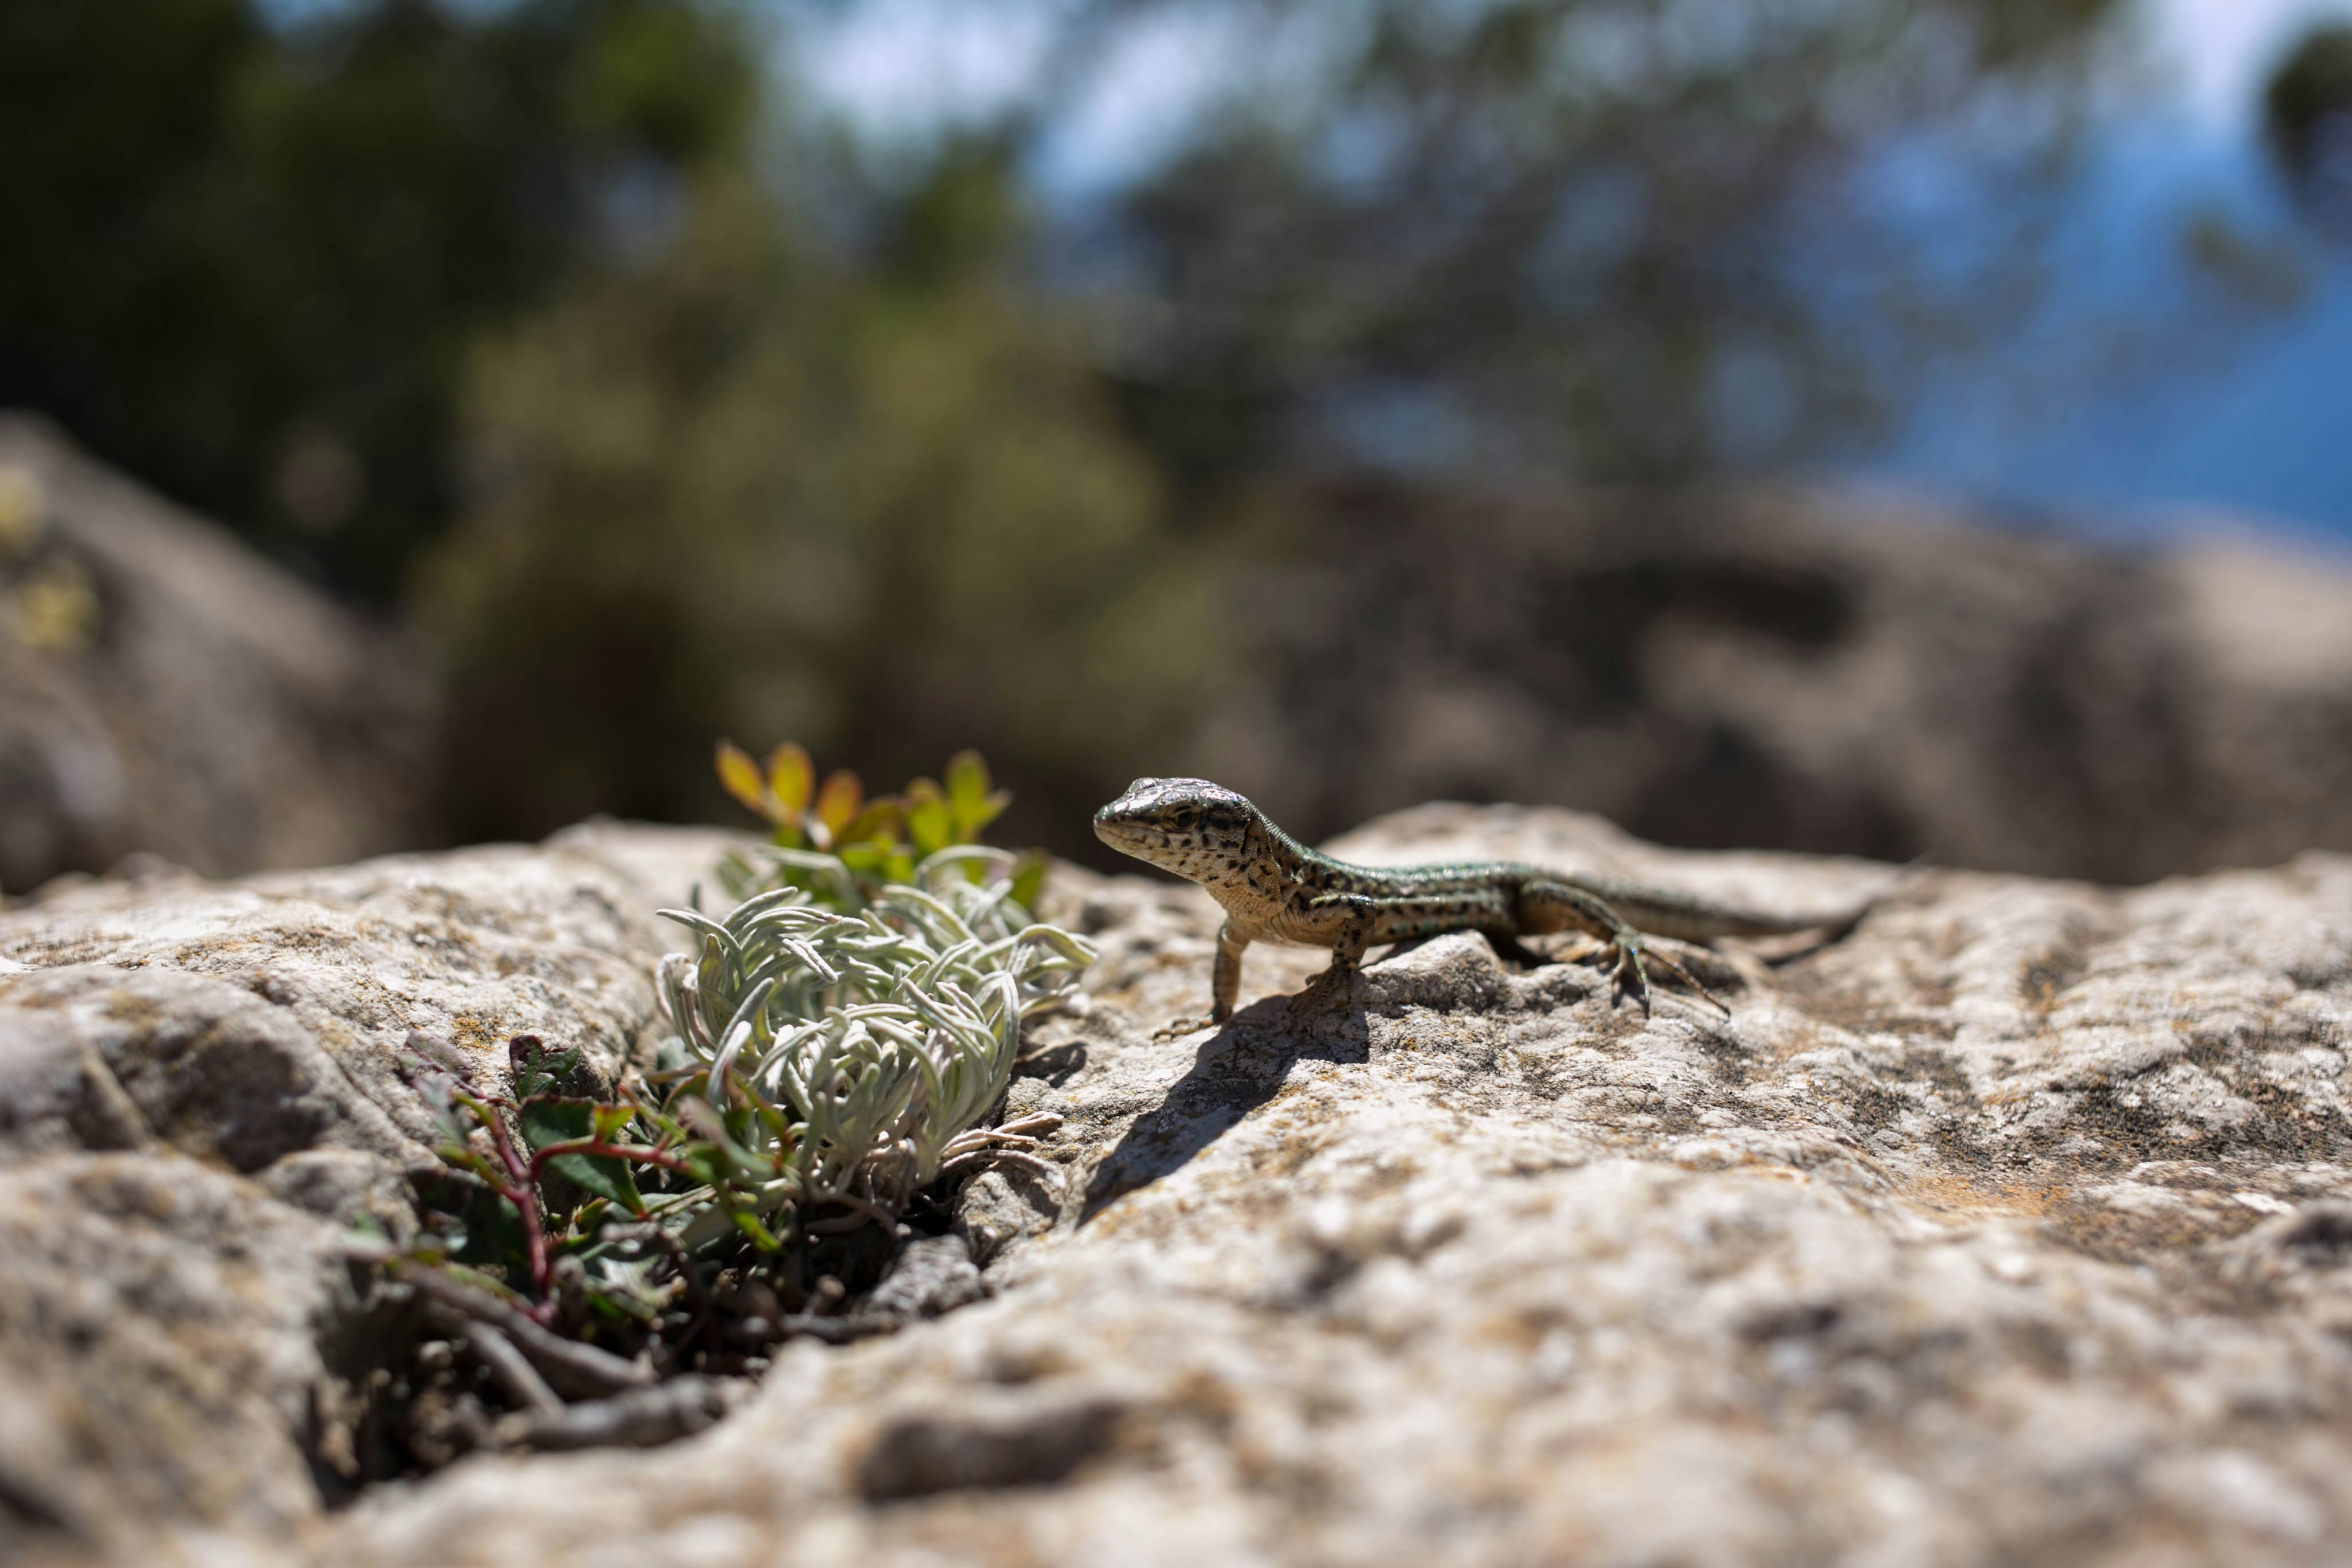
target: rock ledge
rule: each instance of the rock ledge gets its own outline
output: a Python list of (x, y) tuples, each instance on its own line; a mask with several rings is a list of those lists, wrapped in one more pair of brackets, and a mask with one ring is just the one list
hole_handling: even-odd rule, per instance
[[(319, 1442), (348, 1277), (330, 1262), (341, 1220), (369, 1206), (393, 1214), (420, 1128), (387, 1066), (391, 1042), (423, 1026), (490, 1058), (509, 1032), (583, 1040), (609, 1067), (652, 1016), (646, 966), (667, 941), (649, 911), (709, 862), (717, 836), (599, 826), (550, 842), (233, 883), (98, 884), (0, 919), (0, 1514), (60, 1551), (220, 1547), (284, 1563), (1367, 1563), (2326, 1561), (2352, 1517), (2352, 1144), (2342, 1078), (2352, 1038), (2352, 858), (2323, 855), (2124, 891), (1991, 875), (1915, 872), (1845, 941), (1795, 957), (1728, 952), (1708, 964), (1734, 1004), (1730, 1021), (1668, 996), (1647, 1020), (1576, 963), (1512, 972), (1476, 937), (1443, 938), (1371, 966), (1346, 1019), (1297, 1021), (1285, 1001), (1320, 955), (1254, 948), (1244, 1009), (1223, 1030), (1155, 1041), (1153, 1027), (1201, 1005), (1214, 916), (1192, 889), (1065, 870), (1055, 910), (1105, 947), (1080, 1006), (1035, 1026), (1013, 1108), (1058, 1110), (1063, 1190), (1005, 1172), (970, 1184), (961, 1225), (986, 1257), (985, 1300), (888, 1337), (836, 1347), (791, 1342), (759, 1390), (702, 1436), (660, 1449), (480, 1458), (322, 1510)], [(1428, 806), (1382, 820), (1336, 847), (1366, 860), (1479, 852), (1634, 875), (1773, 907), (1830, 908), (1899, 876), (1868, 862), (1664, 852), (1570, 812)]]

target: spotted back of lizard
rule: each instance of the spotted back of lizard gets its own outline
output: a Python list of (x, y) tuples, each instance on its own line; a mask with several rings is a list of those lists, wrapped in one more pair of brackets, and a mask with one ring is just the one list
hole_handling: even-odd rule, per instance
[(1457, 895), (1465, 911), (1499, 912), (1508, 900), (1496, 882), (1542, 875), (1530, 868), (1469, 863), (1377, 869), (1350, 866), (1318, 854), (1290, 838), (1244, 795), (1209, 781), (1189, 778), (1140, 778), (1095, 816), (1096, 834), (1112, 847), (1202, 886), (1244, 923), (1272, 934), (1318, 894), (1397, 892), (1406, 887), (1425, 899)]

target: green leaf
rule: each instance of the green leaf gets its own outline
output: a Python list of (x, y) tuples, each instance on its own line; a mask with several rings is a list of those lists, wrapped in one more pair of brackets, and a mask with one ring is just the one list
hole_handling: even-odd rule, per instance
[(705, 1186), (722, 1187), (731, 1177), (731, 1167), (724, 1153), (717, 1145), (707, 1142), (695, 1142), (681, 1147), (675, 1152), (693, 1180)]
[(722, 739), (716, 746), (715, 766), (719, 782), (731, 796), (765, 820), (778, 820), (780, 814), (777, 804), (769, 792), (757, 762), (730, 741)]
[(984, 761), (977, 751), (966, 750), (955, 754), (947, 763), (943, 775), (949, 799), (959, 806), (984, 800), (990, 793), (990, 776)]
[(814, 774), (812, 762), (806, 751), (797, 743), (789, 742), (777, 745), (767, 761), (767, 783), (776, 800), (789, 817), (796, 819), (808, 804)]
[(730, 1216), (738, 1228), (761, 1251), (771, 1253), (781, 1251), (783, 1244), (749, 1209), (730, 1207), (729, 1211)]
[(542, 1041), (537, 1036), (526, 1035), (513, 1037), (509, 1045), (509, 1060), (513, 1074), (514, 1093), (519, 1100), (537, 1095), (577, 1068), (583, 1058), (583, 1048), (576, 1047), (551, 1058)]
[(957, 827), (960, 842), (979, 842), (983, 830), (1007, 809), (1013, 801), (1009, 792), (997, 791), (983, 799), (972, 810), (958, 810)]
[[(464, 1150), (473, 1125), (468, 1114), (461, 1110), (453, 1099), (454, 1079), (446, 1073), (428, 1071), (416, 1073), (412, 1080), (441, 1134), (447, 1149)], [(452, 1157), (445, 1151), (444, 1159)]]
[(868, 842), (844, 847), (840, 858), (857, 884), (864, 898), (868, 900), (878, 895), (883, 886), (894, 879), (892, 867), (904, 858), (904, 850), (896, 844)]
[(470, 1173), (486, 1183), (503, 1179), (505, 1173), (494, 1162), (474, 1151), (468, 1143), (446, 1143), (436, 1150), (437, 1155), (446, 1163), (459, 1171)]
[(592, 1312), (617, 1327), (648, 1328), (659, 1321), (659, 1310), (652, 1304), (637, 1299), (635, 1294), (619, 1291), (602, 1282), (591, 1279), (587, 1300)]
[(479, 1268), (497, 1267), (506, 1270), (509, 1278), (520, 1278), (526, 1267), (527, 1248), (520, 1212), (483, 1184), (451, 1180), (423, 1194), (427, 1206), (456, 1218), (462, 1231), (449, 1253), (454, 1260)]
[(1049, 858), (1041, 849), (1024, 852), (1014, 867), (1009, 898), (1033, 915), (1049, 865)]
[(548, 1161), (548, 1168), (595, 1196), (621, 1205), (634, 1215), (642, 1214), (646, 1206), (628, 1163), (606, 1156), (574, 1154), (559, 1155)]
[(953, 843), (954, 824), (951, 812), (938, 785), (925, 777), (910, 782), (904, 795), (908, 804), (906, 816), (907, 829), (919, 857), (926, 856)]
[[(679, 1103), (680, 1117), (706, 1140), (705, 1145), (718, 1163), (713, 1168), (720, 1173), (703, 1178), (716, 1185), (737, 1180), (758, 1181), (772, 1173), (762, 1162), (740, 1144), (728, 1115), (699, 1096), (688, 1098)], [(733, 1114), (748, 1128), (749, 1113), (738, 1112)]]
[(840, 842), (845, 831), (857, 817), (863, 802), (862, 784), (856, 773), (847, 770), (836, 770), (826, 777), (817, 795), (814, 814), (826, 829), (832, 842)]
[(573, 1215), (572, 1220), (572, 1238), (575, 1244), (593, 1244), (590, 1239), (597, 1236), (611, 1206), (610, 1201), (598, 1196), (586, 1204)]
[(593, 1135), (601, 1142), (612, 1142), (628, 1127), (635, 1118), (634, 1107), (622, 1104), (600, 1104), (592, 1109), (591, 1117)]
[(897, 796), (884, 795), (868, 800), (839, 836), (837, 852), (845, 852), (847, 847), (864, 844), (887, 845), (896, 842), (901, 826), (904, 803)]
[(535, 1095), (520, 1101), (518, 1118), (524, 1140), (533, 1152), (549, 1146), (590, 1136), (594, 1102), (584, 1099)]
[(1008, 792), (990, 789), (990, 775), (978, 752), (965, 751), (951, 758), (945, 772), (946, 790), (952, 826), (952, 843), (978, 842), (981, 832), (1010, 805), (1012, 798)]
[[(590, 1100), (541, 1097), (522, 1100), (518, 1117), (526, 1141), (534, 1152), (560, 1143), (603, 1136), (594, 1131), (598, 1111), (626, 1108), (606, 1107)], [(546, 1166), (591, 1194), (619, 1204), (634, 1214), (642, 1211), (644, 1204), (627, 1163), (610, 1157), (572, 1153), (554, 1156)]]

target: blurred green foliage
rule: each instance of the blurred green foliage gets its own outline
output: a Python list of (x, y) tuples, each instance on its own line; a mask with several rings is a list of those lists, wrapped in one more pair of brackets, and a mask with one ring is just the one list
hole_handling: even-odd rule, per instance
[(560, 289), (576, 264), (605, 247), (614, 195), (740, 143), (761, 88), (744, 43), (722, 13), (673, 0), (531, 0), (476, 14), (406, 0), (359, 6), (289, 32), (272, 30), (244, 0), (30, 0), (0, 7), (0, 145), (6, 171), (6, 243), (0, 246), (0, 405), (41, 408), (107, 458), (362, 597), (392, 597), (413, 554), (454, 510), (456, 403), (474, 333)]
[(874, 264), (853, 269), (796, 241), (767, 191), (743, 170), (714, 169), (687, 192), (680, 235), (657, 258), (589, 272), (555, 305), (478, 351), (467, 414), (479, 500), (420, 579), (419, 611), (450, 663), (455, 826), (464, 835), (535, 833), (599, 808), (660, 816), (714, 810), (718, 793), (700, 760), (710, 733), (793, 733), (874, 772), (908, 773), (950, 744), (975, 741), (1011, 762), (1034, 797), (1064, 809), (1185, 727), (1223, 658), (1209, 576), (1171, 531), (1151, 458), (1119, 426), (1076, 327), (1004, 277), (1010, 233), (982, 221), (1003, 172), (977, 160), (949, 164), (908, 199)]

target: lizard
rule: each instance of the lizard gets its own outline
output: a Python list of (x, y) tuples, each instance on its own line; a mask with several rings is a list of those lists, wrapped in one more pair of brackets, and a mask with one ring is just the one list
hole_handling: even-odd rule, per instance
[(1300, 845), (1244, 795), (1203, 779), (1146, 777), (1095, 814), (1095, 832), (1109, 847), (1202, 886), (1226, 912), (1213, 964), (1211, 1024), (1228, 1019), (1237, 1001), (1244, 953), (1252, 942), (1266, 940), (1331, 948), (1332, 961), (1308, 991), (1341, 998), (1369, 948), (1457, 931), (1477, 930), (1506, 952), (1523, 952), (1517, 939), (1577, 929), (1601, 939), (1614, 953), (1613, 973), (1621, 995), (1629, 993), (1650, 1012), (1648, 965), (1654, 964), (1728, 1015), (1730, 1010), (1669, 954), (1645, 942), (1643, 932), (1682, 940), (1852, 929), (1871, 905), (1834, 916), (1787, 918), (1734, 910), (1685, 894), (1616, 879), (1508, 862), (1470, 861), (1399, 868), (1371, 868), (1342, 862)]

